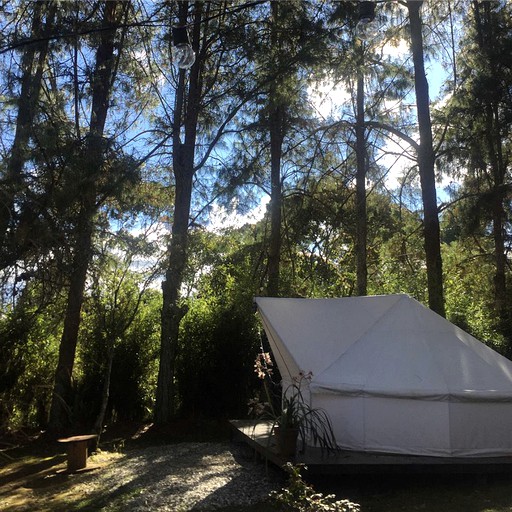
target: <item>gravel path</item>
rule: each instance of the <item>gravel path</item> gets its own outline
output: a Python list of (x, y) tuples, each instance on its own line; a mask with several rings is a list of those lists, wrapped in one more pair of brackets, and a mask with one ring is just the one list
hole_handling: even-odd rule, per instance
[(174, 512), (215, 510), (227, 506), (241, 506), (263, 501), (271, 490), (280, 488), (283, 482), (281, 473), (264, 462), (255, 460), (253, 452), (243, 445), (223, 443), (182, 443), (134, 450), (119, 456), (114, 462), (105, 466), (101, 470), (83, 474), (75, 483), (74, 491), (84, 498), (92, 497), (98, 493), (98, 487), (102, 488), (108, 504), (99, 510), (162, 511), (170, 511)]

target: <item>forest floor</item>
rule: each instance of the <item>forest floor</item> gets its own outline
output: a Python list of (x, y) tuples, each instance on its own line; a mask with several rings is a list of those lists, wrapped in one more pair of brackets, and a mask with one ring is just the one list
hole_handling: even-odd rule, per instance
[[(149, 426), (133, 425), (118, 426), (102, 435), (101, 450), (89, 457), (87, 471), (67, 475), (65, 447), (61, 444), (48, 442), (42, 436), (19, 433), (15, 436), (0, 439), (0, 511), (5, 512), (88, 511), (103, 510), (108, 512), (134, 510), (182, 512), (189, 511), (248, 512), (269, 512), (273, 510), (266, 499), (269, 491), (283, 486), (284, 480), (281, 472), (254, 458), (250, 450), (229, 442), (229, 429), (223, 424), (200, 424), (182, 421), (165, 430), (157, 430)], [(316, 489), (325, 493), (334, 492), (338, 497), (361, 503), (361, 512), (512, 512), (512, 474), (495, 475), (437, 475), (425, 476), (411, 475), (391, 476), (381, 475), (321, 478), (313, 482)]]

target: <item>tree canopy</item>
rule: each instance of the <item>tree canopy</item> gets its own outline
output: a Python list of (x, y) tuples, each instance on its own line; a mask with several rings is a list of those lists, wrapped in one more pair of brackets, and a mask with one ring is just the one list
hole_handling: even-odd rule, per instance
[[(41, 1), (1, 3), (0, 10), (0, 299), (0, 429), (36, 426), (57, 434), (84, 425), (101, 433), (101, 425), (118, 420), (169, 422), (177, 415), (224, 417), (243, 415), (256, 387), (253, 359), (264, 341), (252, 305), (253, 296), (331, 297), (364, 294), (408, 293), (505, 354), (512, 354), (512, 296), (510, 285), (512, 134), (512, 5), (504, 0), (464, 0), (376, 3), (377, 36), (364, 41), (357, 30), (359, 2), (311, 0), (149, 1), (88, 0), (81, 2)], [(173, 59), (173, 27), (186, 27), (195, 60), (190, 69), (181, 69)]]

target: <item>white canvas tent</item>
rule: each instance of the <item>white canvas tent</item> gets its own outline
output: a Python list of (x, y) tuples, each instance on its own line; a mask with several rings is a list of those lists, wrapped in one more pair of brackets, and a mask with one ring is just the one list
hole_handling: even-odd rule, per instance
[(343, 449), (420, 455), (470, 457), (512, 455), (512, 362), (502, 356), (407, 295), (392, 295), (331, 299), (256, 298), (256, 303), (277, 364), (285, 383), (289, 382), (301, 372), (312, 372), (308, 396), (312, 406), (326, 409), (332, 421), (338, 445)]

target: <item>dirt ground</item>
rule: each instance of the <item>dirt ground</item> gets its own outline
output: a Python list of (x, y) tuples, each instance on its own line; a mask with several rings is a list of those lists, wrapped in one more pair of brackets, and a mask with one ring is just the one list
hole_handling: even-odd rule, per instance
[(142, 441), (145, 432), (149, 430), (148, 426), (132, 425), (121, 425), (106, 432), (103, 441), (108, 451), (100, 451), (89, 456), (86, 470), (75, 474), (66, 473), (67, 465), (66, 446), (55, 441), (46, 440), (42, 432), (17, 432), (0, 436), (0, 509), (4, 512), (14, 512), (26, 510), (37, 511), (47, 510), (58, 511), (70, 510), (70, 505), (77, 501), (76, 485), (87, 473), (96, 472), (118, 460), (121, 456), (119, 449), (124, 447), (127, 442), (134, 444)]
[(78, 482), (89, 472), (98, 472), (118, 459), (122, 455), (114, 452), (100, 452), (91, 456), (88, 461), (88, 467), (82, 473), (70, 474), (66, 472), (66, 457), (65, 453), (47, 456), (25, 456), (18, 459), (2, 463), (0, 470), (0, 509), (5, 512), (32, 511), (70, 511), (80, 499), (75, 489)]
[[(269, 491), (264, 469), (254, 465), (254, 455), (240, 457), (240, 449), (231, 448), (228, 432), (223, 425), (186, 424), (176, 424), (165, 430), (156, 430), (149, 425), (137, 426), (123, 425), (109, 431), (102, 438), (99, 451), (90, 455), (85, 469), (75, 473), (67, 473), (66, 446), (55, 441), (47, 441), (42, 435), (20, 435), (15, 439), (0, 438), (0, 511), (5, 512), (58, 512), (104, 510), (110, 512), (125, 510), (189, 510), (188, 504), (212, 501), (229, 502), (233, 496), (240, 497), (246, 488), (251, 493), (267, 496)], [(260, 473), (260, 488), (256, 487), (256, 473)]]

